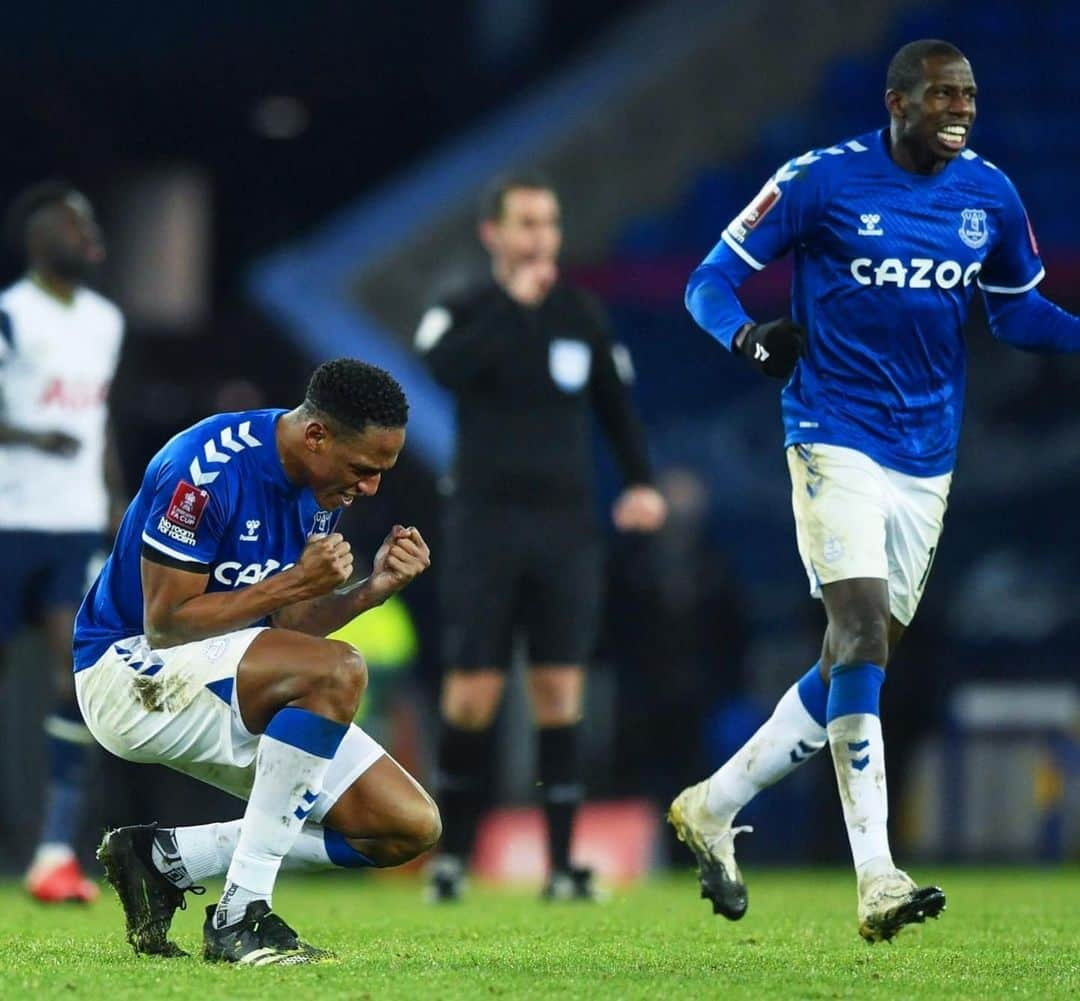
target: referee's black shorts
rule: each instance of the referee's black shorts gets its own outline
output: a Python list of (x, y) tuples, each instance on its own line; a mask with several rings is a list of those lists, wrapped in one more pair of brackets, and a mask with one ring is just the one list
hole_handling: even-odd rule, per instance
[(593, 653), (601, 598), (602, 542), (592, 514), (575, 508), (548, 510), (533, 507), (498, 505), (456, 498), (448, 504), (441, 554), (441, 591), (444, 620), (444, 665), (449, 669), (508, 668), (516, 634), (525, 639), (528, 664), (584, 664)]

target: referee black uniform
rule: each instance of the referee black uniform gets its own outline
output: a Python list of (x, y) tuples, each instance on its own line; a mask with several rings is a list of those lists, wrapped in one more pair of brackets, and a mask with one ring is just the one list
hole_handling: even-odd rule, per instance
[(492, 280), (430, 310), (417, 336), (422, 350), (424, 329), (440, 331), (425, 356), (436, 379), (455, 394), (459, 429), (442, 557), (446, 621), (445, 664), (461, 669), (508, 666), (514, 630), (524, 632), (530, 663), (582, 664), (592, 651), (600, 596), (601, 538), (594, 509), (591, 414), (595, 412), (609, 439), (628, 485), (652, 480), (643, 434), (629, 399), (630, 361), (625, 349), (612, 343), (603, 309), (591, 295), (560, 283), (536, 309), (515, 302)]
[[(449, 670), (507, 669), (515, 634), (524, 638), (530, 665), (584, 665), (593, 651), (601, 598), (602, 537), (595, 511), (591, 420), (595, 413), (612, 447), (627, 486), (653, 482), (644, 436), (629, 397), (632, 368), (624, 347), (613, 343), (604, 309), (591, 295), (559, 282), (537, 306), (522, 306), (491, 278), (427, 311), (418, 329), (415, 342), (435, 377), (456, 399), (458, 432), (440, 558), (444, 619), (444, 662)], [(479, 764), (489, 753), (479, 734), (447, 726), (440, 746), (438, 783), (445, 824), (444, 855), (467, 860), (485, 783)], [(539, 767), (547, 814), (552, 868), (585, 880), (589, 873), (570, 868), (568, 855), (572, 814), (582, 793), (575, 725), (540, 730)]]

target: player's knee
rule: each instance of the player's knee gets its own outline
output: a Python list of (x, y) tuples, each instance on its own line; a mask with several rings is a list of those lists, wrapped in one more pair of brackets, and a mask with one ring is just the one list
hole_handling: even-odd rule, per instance
[(493, 712), (489, 710), (487, 706), (473, 702), (465, 701), (453, 705), (445, 714), (446, 721), (456, 728), (469, 731), (482, 731), (488, 729), (493, 717)]
[(457, 686), (451, 691), (445, 693), (442, 702), (442, 711), (444, 719), (453, 726), (462, 730), (479, 731), (487, 729), (493, 720), (499, 699), (482, 686), (471, 687), (466, 684)]
[(413, 838), (416, 849), (415, 855), (422, 854), (435, 846), (441, 839), (443, 828), (440, 812), (436, 804), (430, 797), (426, 797), (426, 803), (416, 812), (413, 828)]
[(336, 641), (329, 641), (331, 645), (327, 653), (318, 665), (313, 665), (308, 672), (308, 692), (304, 701), (311, 702), (316, 711), (342, 722), (350, 722), (355, 714), (367, 684), (367, 668), (363, 658), (351, 645)]
[(883, 666), (887, 663), (889, 647), (887, 618), (865, 617), (837, 628), (830, 624), (830, 634), (829, 639), (833, 663), (844, 664), (867, 662)]

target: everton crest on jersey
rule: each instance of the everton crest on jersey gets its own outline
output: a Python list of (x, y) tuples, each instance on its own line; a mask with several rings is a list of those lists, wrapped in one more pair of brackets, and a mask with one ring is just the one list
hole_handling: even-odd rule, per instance
[(275, 424), (283, 409), (216, 415), (172, 438), (149, 464), (140, 489), (124, 517), (113, 552), (79, 611), (75, 636), (76, 671), (92, 665), (111, 642), (143, 634), (140, 562), (145, 546), (148, 558), (208, 576), (207, 591), (230, 590), (256, 583), (295, 564), (310, 535), (327, 535), (334, 529), (340, 513), (321, 509), (309, 489), (292, 484), (286, 476), (276, 449)]
[[(807, 351), (782, 394), (787, 445), (816, 441), (856, 448), (886, 466), (917, 476), (939, 475), (952, 469), (962, 411), (966, 357), (962, 330), (975, 289), (1004, 294), (1027, 292), (1044, 277), (1036, 244), (1019, 197), (1006, 175), (968, 149), (935, 175), (915, 175), (900, 168), (889, 155), (887, 129), (798, 156), (783, 166), (723, 232), (722, 239), (691, 278), (688, 293), (714, 279), (732, 287), (790, 250), (794, 253), (792, 315), (808, 332)], [(697, 316), (703, 326), (715, 333), (725, 322)], [(728, 317), (727, 339), (746, 317)]]

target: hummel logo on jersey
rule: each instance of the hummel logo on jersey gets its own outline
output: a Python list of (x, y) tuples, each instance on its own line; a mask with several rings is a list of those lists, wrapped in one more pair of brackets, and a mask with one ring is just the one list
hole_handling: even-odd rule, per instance
[(770, 356), (770, 354), (764, 346), (760, 342), (755, 344), (754, 357), (754, 361), (765, 362)]
[(912, 258), (907, 264), (896, 258), (887, 258), (876, 264), (869, 258), (859, 258), (852, 261), (850, 266), (851, 274), (861, 286), (877, 286), (894, 285), (899, 288), (927, 289), (932, 288), (951, 289), (962, 282), (964, 286), (969, 286), (981, 270), (982, 264), (978, 260), (965, 267), (956, 261), (948, 260), (939, 263), (930, 259)]
[(884, 236), (883, 230), (880, 226), (880, 214), (865, 213), (860, 215), (860, 221), (863, 225), (857, 230), (859, 236)]
[(258, 541), (258, 530), (261, 524), (260, 520), (250, 519), (246, 521), (247, 533), (239, 535), (240, 541)]
[[(232, 427), (225, 427), (220, 431), (218, 439), (211, 438), (202, 444), (206, 463), (228, 463), (232, 457), (232, 453), (242, 452), (246, 447), (259, 447), (262, 443), (250, 433), (251, 421), (243, 421), (238, 426), (235, 439)], [(213, 482), (219, 474), (219, 470), (204, 472), (197, 455), (192, 461), (189, 467), (193, 482), (197, 487)], [(219, 450), (217, 446), (219, 442), (226, 451)]]

